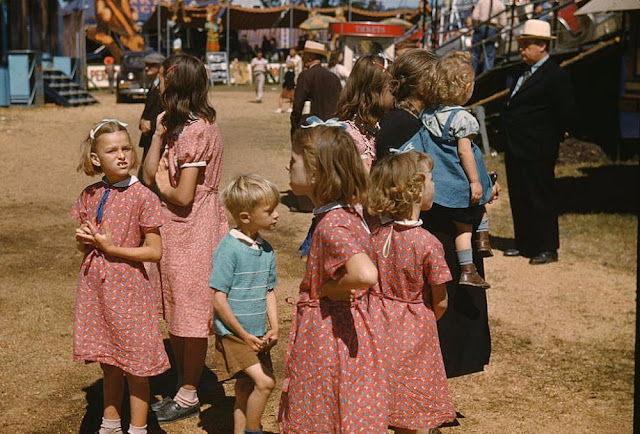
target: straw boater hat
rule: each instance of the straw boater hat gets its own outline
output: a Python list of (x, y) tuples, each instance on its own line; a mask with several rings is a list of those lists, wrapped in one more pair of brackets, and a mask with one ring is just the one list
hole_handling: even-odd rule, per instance
[(303, 52), (308, 53), (312, 53), (322, 55), (328, 58), (330, 54), (330, 52), (326, 49), (324, 44), (313, 41), (306, 41), (304, 47)]
[(522, 33), (516, 37), (519, 39), (535, 39), (550, 40), (557, 39), (551, 35), (551, 29), (550, 24), (546, 21), (534, 19), (529, 19), (531, 20), (526, 21), (523, 27)]

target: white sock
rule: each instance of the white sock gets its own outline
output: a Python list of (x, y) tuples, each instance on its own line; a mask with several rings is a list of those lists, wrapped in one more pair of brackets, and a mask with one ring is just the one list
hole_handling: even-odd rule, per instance
[(199, 402), (196, 389), (191, 390), (181, 387), (175, 397), (174, 396), (174, 401), (184, 408), (187, 407), (191, 407), (197, 405)]
[(103, 418), (98, 434), (122, 434), (121, 425), (121, 420), (119, 419), (114, 420)]
[(145, 425), (141, 427), (136, 427), (132, 425), (129, 426), (128, 434), (147, 434), (147, 425)]

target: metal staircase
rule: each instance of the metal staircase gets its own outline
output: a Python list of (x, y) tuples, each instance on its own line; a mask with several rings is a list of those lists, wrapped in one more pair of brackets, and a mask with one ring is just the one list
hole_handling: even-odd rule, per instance
[(74, 107), (94, 104), (98, 102), (94, 97), (90, 95), (88, 91), (82, 87), (61, 71), (50, 68), (43, 68), (43, 77), (45, 97), (45, 102), (51, 102), (66, 107)]

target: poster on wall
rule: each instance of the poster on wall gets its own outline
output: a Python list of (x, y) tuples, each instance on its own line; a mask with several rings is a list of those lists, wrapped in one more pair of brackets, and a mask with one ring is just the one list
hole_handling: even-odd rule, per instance
[(217, 83), (228, 83), (228, 61), (226, 52), (207, 52), (206, 57), (208, 68), (210, 72), (210, 81), (212, 84)]

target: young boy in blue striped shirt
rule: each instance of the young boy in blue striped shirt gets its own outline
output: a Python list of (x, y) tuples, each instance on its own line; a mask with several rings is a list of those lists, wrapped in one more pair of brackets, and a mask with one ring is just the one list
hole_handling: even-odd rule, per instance
[[(213, 256), (213, 264), (209, 283), (214, 292), (214, 328), (216, 336), (215, 351), (215, 361), (218, 381), (235, 378), (234, 434), (261, 434), (261, 417), (275, 383), (269, 351), (277, 343), (278, 333), (277, 307), (274, 290), (276, 283), (275, 261), (273, 249), (259, 234), (260, 229), (274, 229), (279, 215), (276, 209), (279, 202), (279, 191), (273, 183), (258, 175), (241, 175), (232, 181), (222, 193), (224, 204), (238, 226), (231, 230), (220, 242)], [(265, 318), (269, 321), (270, 329), (267, 331)]]

